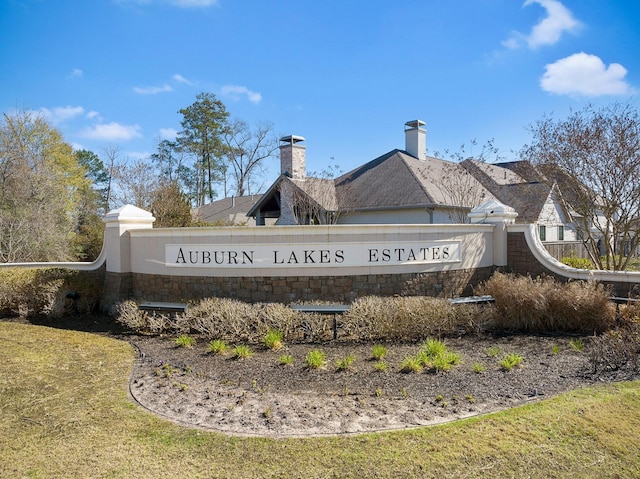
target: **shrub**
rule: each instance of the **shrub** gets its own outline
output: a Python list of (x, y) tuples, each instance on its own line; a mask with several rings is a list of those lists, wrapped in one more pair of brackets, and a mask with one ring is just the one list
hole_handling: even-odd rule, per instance
[[(1, 268), (0, 273), (0, 316), (6, 315), (59, 317), (64, 314), (73, 313), (87, 313), (95, 310), (100, 300), (102, 289), (103, 271), (85, 272), (53, 268)], [(79, 298), (73, 303), (66, 295), (73, 291), (79, 293)]]
[(527, 276), (518, 276), (496, 273), (481, 286), (482, 293), (492, 295), (495, 299), (494, 314), (490, 324), (492, 329), (497, 330), (527, 332), (553, 332), (557, 331), (586, 333), (591, 334), (608, 330), (615, 320), (615, 309), (609, 300), (609, 294), (603, 285), (593, 282), (575, 281), (559, 284), (554, 278), (544, 277), (533, 279)]
[(593, 269), (593, 265), (590, 259), (586, 258), (582, 258), (572, 256), (566, 257), (561, 258), (561, 262), (566, 265), (573, 268), (582, 269)]
[(119, 304), (116, 307), (117, 315), (116, 320), (128, 328), (141, 334), (157, 334), (169, 330), (175, 326), (175, 323), (168, 314), (153, 314), (140, 310), (136, 301), (129, 300)]
[(468, 309), (464, 307), (456, 307), (443, 299), (427, 297), (395, 297), (389, 298), (370, 296), (356, 299), (351, 306), (350, 310), (343, 317), (343, 330), (348, 334), (362, 340), (418, 340), (430, 336), (437, 336), (457, 330), (461, 327), (469, 330), (468, 322), (473, 320), (466, 314)]

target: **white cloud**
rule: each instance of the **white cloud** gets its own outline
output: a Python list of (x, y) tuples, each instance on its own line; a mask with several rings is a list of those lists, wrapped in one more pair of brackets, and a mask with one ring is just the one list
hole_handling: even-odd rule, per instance
[(624, 79), (628, 71), (621, 64), (613, 63), (607, 67), (599, 57), (581, 52), (559, 60), (545, 66), (546, 71), (540, 81), (542, 89), (549, 92), (559, 94), (592, 96), (609, 95), (620, 95), (632, 93), (632, 88)]
[(233, 100), (239, 100), (241, 96), (246, 95), (249, 101), (256, 104), (261, 102), (262, 98), (261, 93), (252, 91), (247, 88), (248, 87), (233, 85), (226, 85), (221, 88), (222, 95), (227, 96)]
[(161, 138), (164, 139), (172, 140), (176, 138), (178, 133), (176, 129), (170, 128), (160, 128), (159, 133)]
[(559, 41), (564, 32), (575, 33), (582, 27), (582, 23), (574, 18), (573, 14), (559, 0), (526, 0), (523, 6), (528, 6), (534, 4), (538, 4), (546, 10), (547, 16), (532, 28), (528, 36), (519, 32), (514, 32), (510, 38), (502, 42), (503, 46), (512, 49), (519, 48), (523, 43), (527, 44), (529, 48), (534, 49), (541, 46), (552, 45)]
[(71, 72), (69, 76), (71, 78), (79, 78), (83, 77), (83, 70), (78, 68), (74, 68)]
[(180, 83), (183, 83), (188, 85), (192, 85), (193, 83), (181, 75), (179, 74), (174, 74), (173, 77), (174, 80)]
[(142, 94), (155, 94), (172, 91), (173, 90), (171, 86), (167, 84), (161, 86), (143, 87), (134, 87), (133, 89), (135, 93)]
[(80, 106), (67, 106), (65, 107), (56, 107), (52, 109), (42, 108), (39, 111), (45, 118), (53, 124), (56, 125), (58, 124), (74, 118), (83, 114), (85, 110)]
[(125, 141), (142, 136), (140, 132), (140, 125), (122, 125), (115, 122), (104, 124), (97, 124), (85, 129), (81, 132), (81, 136), (92, 139), (114, 141)]
[(89, 119), (101, 121), (101, 118), (98, 112), (93, 110), (86, 113), (86, 118)]

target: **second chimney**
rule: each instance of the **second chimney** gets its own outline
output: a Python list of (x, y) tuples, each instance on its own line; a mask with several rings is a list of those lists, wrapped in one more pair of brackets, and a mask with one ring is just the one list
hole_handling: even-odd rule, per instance
[(303, 179), (306, 175), (306, 147), (304, 143), (306, 139), (300, 136), (291, 135), (280, 138), (280, 151), (281, 173), (289, 176), (295, 179)]
[(422, 161), (426, 160), (426, 122), (419, 120), (405, 122), (405, 151), (412, 156), (413, 156)]

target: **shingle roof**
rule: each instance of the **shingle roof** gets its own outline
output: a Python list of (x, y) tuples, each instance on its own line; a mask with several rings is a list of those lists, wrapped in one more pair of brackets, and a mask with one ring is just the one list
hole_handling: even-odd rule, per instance
[(443, 174), (467, 174), (458, 164), (431, 157), (421, 161), (401, 150), (393, 150), (347, 173), (336, 179), (336, 189), (340, 200), (344, 209), (360, 209), (390, 207), (422, 207), (427, 205), (460, 206), (452, 203), (452, 198), (447, 193), (442, 181)]
[(461, 163), (470, 173), (488, 189), (497, 200), (514, 208), (518, 212), (517, 223), (534, 223), (538, 220), (547, 199), (552, 190), (553, 184), (546, 181), (545, 177), (528, 162), (514, 162), (494, 164), (489, 164), (479, 161), (468, 159)]
[(262, 198), (262, 194), (257, 195), (253, 195), (238, 197), (231, 197), (220, 199), (194, 209), (192, 214), (203, 221), (211, 223), (221, 222), (225, 224), (240, 224), (248, 221), (247, 213), (253, 206), (256, 203)]

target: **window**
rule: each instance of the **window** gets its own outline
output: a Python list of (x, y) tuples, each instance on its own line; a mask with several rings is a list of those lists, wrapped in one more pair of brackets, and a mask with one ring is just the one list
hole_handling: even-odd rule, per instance
[(558, 241), (564, 241), (564, 226), (560, 225), (559, 227), (558, 225)]
[(539, 236), (541, 241), (546, 241), (546, 226), (544, 225), (539, 225)]

